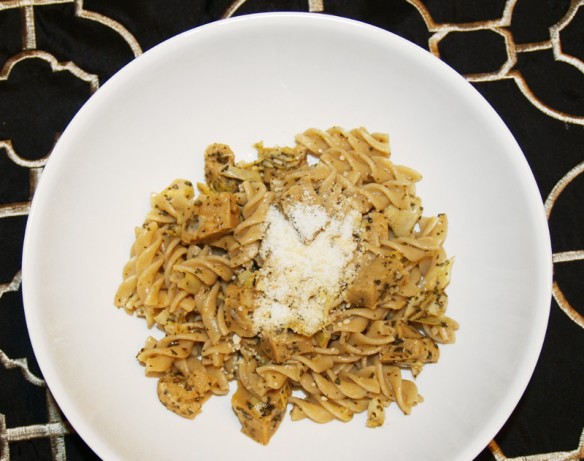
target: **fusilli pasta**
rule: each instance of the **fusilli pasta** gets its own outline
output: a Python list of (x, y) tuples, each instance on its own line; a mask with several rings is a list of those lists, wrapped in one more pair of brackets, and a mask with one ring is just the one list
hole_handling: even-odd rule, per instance
[(325, 131), (310, 129), (296, 136), (295, 147), (267, 147), (257, 143), (258, 159), (250, 163), (237, 163), (229, 146), (210, 144), (205, 153), (205, 184), (198, 184), (199, 195), (191, 182), (180, 178), (151, 198), (151, 209), (142, 226), (135, 230), (135, 239), (114, 304), (146, 320), (148, 327), (156, 326), (165, 333), (161, 340), (150, 336), (137, 356), (149, 376), (157, 377), (159, 400), (172, 411), (189, 419), (196, 416), (209, 396), (228, 394), (230, 381), (238, 382), (231, 404), (246, 434), (261, 444), (267, 444), (291, 404), (291, 420), (308, 418), (321, 424), (332, 420), (349, 421), (355, 413), (367, 412), (367, 427), (383, 425), (386, 408), (393, 402), (407, 415), (422, 399), (413, 380), (403, 379), (402, 370), (408, 369), (415, 378), (426, 364), (439, 361), (439, 344), (453, 343), (458, 324), (446, 315), (448, 286), (452, 264), (443, 247), (448, 225), (446, 214), (426, 218), (415, 187), (422, 175), (390, 160), (389, 137), (360, 128), (348, 131), (336, 126)]

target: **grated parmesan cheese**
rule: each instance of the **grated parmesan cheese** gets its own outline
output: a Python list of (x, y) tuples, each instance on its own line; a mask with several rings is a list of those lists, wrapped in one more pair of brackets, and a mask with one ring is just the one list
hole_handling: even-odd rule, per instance
[(355, 271), (351, 261), (358, 244), (352, 235), (361, 218), (361, 214), (354, 210), (341, 217), (329, 217), (324, 207), (299, 203), (292, 208), (289, 221), (274, 205), (267, 211), (265, 235), (260, 248), (260, 255), (264, 260), (264, 265), (260, 270), (256, 288), (259, 294), (253, 320), (257, 329), (270, 331), (289, 328), (302, 335), (312, 335), (327, 324), (329, 310), (340, 303), (341, 290), (354, 276)]
[(288, 210), (288, 215), (292, 224), (304, 242), (313, 240), (315, 236), (326, 224), (328, 220), (328, 216), (324, 207), (319, 205), (310, 205), (296, 204)]

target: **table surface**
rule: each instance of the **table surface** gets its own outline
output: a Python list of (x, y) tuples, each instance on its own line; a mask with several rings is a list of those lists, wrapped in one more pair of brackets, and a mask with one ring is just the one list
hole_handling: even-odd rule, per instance
[(584, 179), (584, 0), (225, 0), (0, 0), (0, 461), (37, 460), (88, 460), (99, 459), (70, 426), (54, 401), (35, 360), (24, 317), (21, 288), (22, 243), (30, 205), (39, 178), (56, 140), (78, 109), (103, 83), (124, 65), (158, 43), (181, 32), (223, 18), (267, 11), (303, 11), (331, 14), (360, 20), (389, 30), (432, 52), (462, 74), (494, 107), (518, 141), (534, 173), (547, 214), (553, 247), (554, 281), (549, 324), (540, 359), (526, 391), (507, 423), (476, 459), (481, 460), (563, 461), (584, 459)]

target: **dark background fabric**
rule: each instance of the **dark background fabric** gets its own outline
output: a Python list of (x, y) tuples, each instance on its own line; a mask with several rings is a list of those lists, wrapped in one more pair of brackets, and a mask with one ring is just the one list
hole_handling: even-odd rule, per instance
[[(532, 169), (544, 203), (547, 199), (554, 263), (555, 296), (551, 301), (549, 325), (540, 359), (525, 394), (501, 431), (476, 459), (482, 461), (517, 459), (571, 460), (584, 458), (584, 322), (584, 44), (584, 1), (555, 0), (287, 0), (93, 0), (64, 2), (37, 0), (34, 7), (15, 6), (16, 1), (0, 1), (0, 461), (43, 460), (87, 460), (98, 459), (57, 411), (48, 388), (33, 378), (41, 376), (27, 333), (21, 296), (20, 273), (23, 240), (29, 204), (34, 192), (35, 181), (61, 132), (91, 94), (129, 61), (162, 41), (184, 31), (229, 16), (271, 11), (304, 11), (321, 12), (360, 20), (387, 29), (434, 53), (467, 78), (491, 104), (514, 134)], [(71, 62), (88, 76), (84, 78), (52, 69), (47, 56), (52, 56), (60, 63)], [(436, 41), (438, 29), (448, 32)], [(497, 178), (484, 178), (496, 186)], [(15, 436), (20, 429), (29, 435)], [(48, 429), (58, 432), (49, 438)]]

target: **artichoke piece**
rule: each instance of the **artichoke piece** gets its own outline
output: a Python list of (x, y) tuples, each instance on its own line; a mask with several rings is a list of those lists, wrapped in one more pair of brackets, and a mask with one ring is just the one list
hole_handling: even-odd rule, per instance
[(231, 192), (233, 193), (238, 191), (240, 181), (227, 177), (222, 173), (229, 168), (234, 166), (235, 160), (235, 155), (229, 146), (224, 144), (215, 143), (208, 146), (205, 152), (205, 181), (212, 191), (217, 192)]
[(181, 374), (168, 374), (161, 377), (158, 382), (157, 389), (159, 399), (168, 409), (185, 418), (193, 419), (196, 415), (200, 413), (203, 403), (212, 395), (211, 388), (215, 379), (211, 376), (202, 368), (196, 372), (185, 376)]
[(195, 231), (188, 229), (182, 239), (190, 243), (206, 243), (218, 239), (233, 230), (239, 223), (239, 208), (237, 204), (235, 195), (227, 192), (221, 192), (221, 193), (209, 195), (200, 195), (195, 203), (195, 215), (197, 218)]
[(284, 331), (284, 332), (272, 334), (265, 334), (261, 335), (261, 343), (262, 350), (273, 362), (280, 364), (290, 359), (292, 355), (303, 354), (313, 352), (314, 348), (311, 337), (302, 336), (291, 331)]
[(353, 305), (361, 307), (367, 307), (371, 309), (375, 309), (382, 298), (394, 287), (398, 285), (404, 276), (403, 265), (397, 253), (391, 253), (376, 258), (363, 261), (359, 266), (354, 279), (348, 289), (347, 294), (348, 301)]
[(278, 389), (268, 391), (263, 399), (260, 399), (251, 393), (238, 381), (238, 388), (232, 398), (232, 406), (242, 425), (242, 432), (257, 442), (263, 445), (267, 445), (279, 426), (283, 418), (291, 392), (291, 387), (288, 382)]
[(426, 337), (420, 338), (398, 338), (392, 343), (387, 345), (380, 351), (379, 356), (381, 363), (395, 365), (403, 367), (421, 368), (422, 364), (435, 363), (438, 361), (440, 353), (438, 346), (434, 341)]
[(263, 142), (255, 143), (258, 154), (258, 164), (262, 171), (264, 182), (268, 184), (274, 179), (278, 179), (284, 176), (293, 170), (301, 168), (307, 165), (307, 150), (303, 147), (299, 146), (295, 147), (264, 147)]
[(222, 171), (222, 175), (227, 178), (236, 179), (241, 181), (258, 182), (262, 182), (262, 177), (257, 170), (257, 166), (253, 164), (239, 164), (235, 166), (230, 165)]

